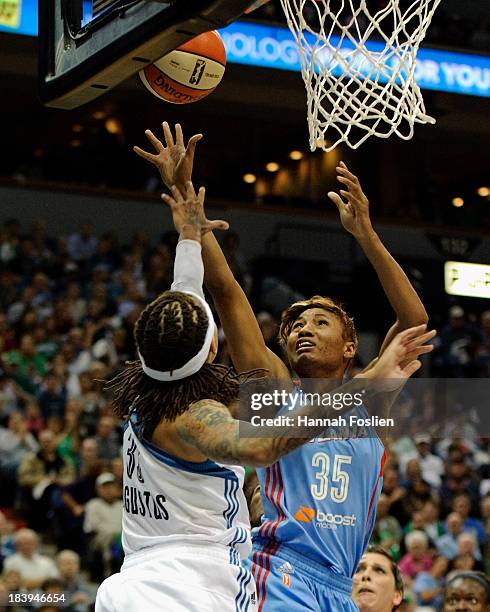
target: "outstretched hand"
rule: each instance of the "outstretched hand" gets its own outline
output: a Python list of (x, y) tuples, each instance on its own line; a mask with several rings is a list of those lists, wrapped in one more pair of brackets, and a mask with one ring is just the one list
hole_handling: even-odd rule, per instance
[(205, 187), (200, 187), (197, 196), (191, 181), (186, 182), (184, 194), (175, 184), (171, 188), (172, 196), (166, 194), (162, 194), (162, 198), (171, 208), (174, 224), (177, 231), (182, 234), (183, 228), (188, 225), (192, 228), (201, 236), (213, 230), (226, 230), (230, 227), (226, 221), (220, 220), (211, 221), (206, 218), (204, 211)]
[(337, 207), (339, 211), (342, 224), (345, 229), (357, 238), (361, 238), (370, 231), (372, 231), (372, 227), (369, 215), (369, 201), (363, 192), (358, 178), (350, 172), (344, 162), (339, 162), (339, 166), (337, 166), (337, 180), (345, 186), (340, 192), (344, 199), (334, 191), (329, 192), (328, 196)]
[(421, 367), (420, 356), (432, 351), (434, 346), (426, 343), (437, 335), (435, 330), (426, 332), (426, 324), (415, 327), (409, 328), (397, 334), (375, 363), (364, 376), (368, 378), (376, 380), (376, 389), (380, 391), (393, 391), (403, 386), (408, 379)]
[(135, 145), (132, 150), (138, 155), (153, 164), (159, 171), (162, 179), (166, 187), (170, 189), (172, 185), (176, 185), (184, 193), (186, 189), (186, 183), (191, 180), (192, 174), (195, 150), (197, 143), (203, 136), (202, 134), (193, 135), (188, 141), (187, 148), (184, 144), (184, 139), (181, 125), (177, 123), (175, 126), (175, 140), (168, 122), (163, 122), (162, 125), (166, 147), (149, 129), (144, 132), (146, 136), (155, 149), (155, 153), (151, 153)]

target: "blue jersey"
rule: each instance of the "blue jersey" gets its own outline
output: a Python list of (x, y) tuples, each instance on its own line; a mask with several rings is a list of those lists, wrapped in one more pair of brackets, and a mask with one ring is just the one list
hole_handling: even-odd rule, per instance
[[(261, 526), (253, 531), (255, 547), (263, 545), (270, 551), (277, 550), (278, 545), (284, 545), (294, 552), (312, 560), (343, 576), (352, 577), (367, 546), (374, 524), (377, 500), (381, 491), (385, 454), (384, 447), (372, 428), (364, 432), (365, 436), (345, 439), (317, 438), (284, 457), (270, 467), (257, 469), (257, 474), (260, 482), (264, 515)], [(357, 408), (355, 414), (361, 417), (368, 416), (365, 407)], [(339, 429), (332, 429), (323, 435), (339, 436)]]

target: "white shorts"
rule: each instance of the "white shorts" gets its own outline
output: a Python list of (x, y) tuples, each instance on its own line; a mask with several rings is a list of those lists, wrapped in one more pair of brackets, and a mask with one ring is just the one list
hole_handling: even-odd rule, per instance
[(230, 551), (223, 546), (183, 545), (172, 544), (140, 551), (127, 557), (120, 572), (106, 579), (98, 589), (94, 612), (256, 612), (256, 595), (254, 579), (249, 571), (240, 565), (230, 563)]

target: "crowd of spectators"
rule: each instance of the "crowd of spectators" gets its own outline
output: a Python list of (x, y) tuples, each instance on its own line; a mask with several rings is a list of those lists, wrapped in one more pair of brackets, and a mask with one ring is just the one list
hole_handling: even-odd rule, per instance
[[(67, 593), (66, 609), (78, 612), (88, 611), (93, 603), (97, 584), (120, 567), (123, 558), (121, 536), (123, 462), (121, 455), (122, 428), (112, 413), (110, 399), (103, 386), (134, 354), (133, 325), (147, 303), (170, 286), (176, 240), (175, 233), (167, 233), (153, 246), (145, 235), (136, 233), (130, 244), (122, 246), (110, 232), (98, 237), (88, 223), (68, 237), (52, 238), (40, 221), (28, 231), (12, 218), (0, 226), (0, 501), (0, 591)], [(391, 443), (373, 537), (399, 560), (409, 596), (415, 603), (438, 609), (446, 573), (458, 569), (490, 571), (490, 438), (482, 438), (477, 425), (464, 417), (464, 436), (449, 429), (439, 440), (426, 433), (404, 436)], [(483, 314), (481, 324), (470, 322), (460, 306), (452, 306), (447, 326), (441, 331), (432, 364), (440, 376), (487, 376), (490, 359), (490, 311)], [(225, 253), (232, 269), (248, 292), (253, 281), (241, 255), (237, 237), (232, 235), (225, 244)], [(273, 351), (281, 351), (276, 340), (277, 318), (268, 312), (259, 312), (257, 317), (267, 343)], [(276, 295), (299, 296), (276, 279)], [(220, 361), (229, 360), (222, 332)], [(413, 400), (407, 399), (406, 404), (415, 411)]]

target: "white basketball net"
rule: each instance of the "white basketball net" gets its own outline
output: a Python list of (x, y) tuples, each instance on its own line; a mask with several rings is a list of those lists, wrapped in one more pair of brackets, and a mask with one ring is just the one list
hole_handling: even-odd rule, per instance
[(355, 149), (370, 136), (386, 138), (394, 133), (404, 140), (413, 137), (415, 123), (435, 123), (434, 119), (426, 114), (421, 91), (415, 81), (416, 54), (434, 13), (441, 0), (281, 0), (289, 27), (295, 38), (299, 49), (302, 73), (307, 93), (307, 108), (311, 151), (319, 147), (328, 152), (343, 142)]

